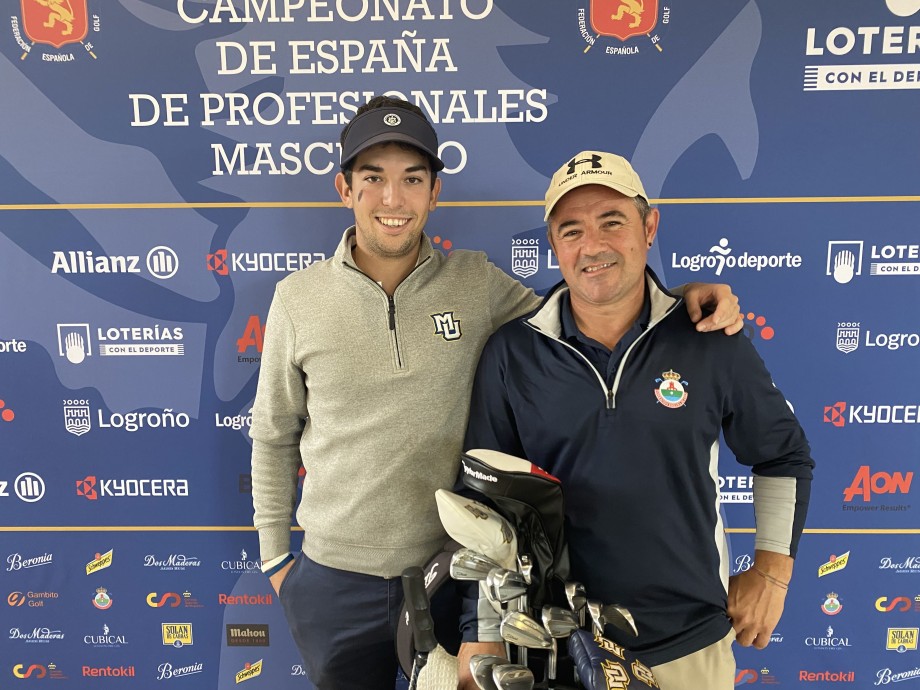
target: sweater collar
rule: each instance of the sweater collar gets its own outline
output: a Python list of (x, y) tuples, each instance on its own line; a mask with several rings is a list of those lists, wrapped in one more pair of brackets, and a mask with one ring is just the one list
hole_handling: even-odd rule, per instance
[[(334, 255), (337, 262), (345, 264), (357, 270), (360, 270), (353, 258), (353, 249), (356, 243), (356, 229), (354, 225), (346, 229)], [(425, 233), (422, 233), (421, 240), (421, 244), (416, 266), (422, 263), (426, 260), (433, 254), (434, 250), (428, 237)]]
[[(562, 281), (550, 290), (539, 307), (529, 316), (524, 319), (526, 323), (544, 333), (556, 338), (563, 338), (562, 311), (564, 304), (563, 295), (569, 292), (569, 287)], [(682, 299), (668, 291), (651, 268), (646, 266), (646, 281), (650, 303), (650, 324), (654, 324), (668, 314)]]

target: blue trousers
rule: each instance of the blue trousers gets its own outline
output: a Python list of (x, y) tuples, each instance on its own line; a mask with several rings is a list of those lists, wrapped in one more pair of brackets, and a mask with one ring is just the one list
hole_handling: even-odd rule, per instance
[[(396, 626), (403, 599), (401, 577), (385, 578), (340, 570), (317, 564), (300, 552), (280, 589), (280, 599), (295, 642), (304, 661), (307, 676), (318, 690), (394, 690), (398, 673), (398, 664), (395, 647)], [(432, 603), (432, 613), (439, 642), (454, 654), (458, 645), (459, 599), (448, 582)]]

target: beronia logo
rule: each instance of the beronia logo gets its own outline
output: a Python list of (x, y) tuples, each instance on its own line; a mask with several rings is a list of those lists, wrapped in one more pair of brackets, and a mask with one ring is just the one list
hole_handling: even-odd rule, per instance
[(179, 667), (174, 666), (168, 662), (164, 662), (158, 666), (157, 670), (158, 674), (157, 681), (168, 680), (178, 678), (203, 672), (203, 663), (199, 662)]
[(721, 276), (724, 269), (732, 270), (737, 269), (760, 271), (775, 269), (799, 269), (802, 264), (802, 256), (788, 252), (784, 254), (753, 254), (747, 251), (737, 253), (730, 247), (728, 238), (722, 237), (717, 244), (710, 247), (707, 254), (686, 255), (680, 256), (676, 253), (672, 253), (671, 267), (687, 269), (694, 273), (704, 269), (713, 270), (716, 276)]
[(230, 253), (225, 249), (219, 249), (213, 253), (207, 254), (206, 261), (207, 270), (225, 276), (232, 272), (294, 272), (307, 267), (316, 262), (327, 259), (325, 254), (317, 252), (236, 252)]
[(96, 255), (91, 251), (52, 251), (51, 274), (143, 274), (145, 267), (147, 275), (156, 279), (165, 280), (173, 277), (177, 273), (179, 265), (178, 255), (171, 247), (160, 245), (149, 250), (142, 265), (140, 255)]
[(909, 670), (896, 672), (889, 668), (884, 668), (879, 670), (876, 675), (877, 679), (874, 685), (879, 686), (909, 680), (915, 680), (920, 679), (920, 666)]

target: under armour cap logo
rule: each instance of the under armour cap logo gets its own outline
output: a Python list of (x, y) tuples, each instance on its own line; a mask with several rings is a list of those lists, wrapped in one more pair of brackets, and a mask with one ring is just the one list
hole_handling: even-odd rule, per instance
[(600, 162), (601, 158), (600, 156), (595, 154), (588, 158), (577, 160), (574, 158), (568, 162), (568, 169), (566, 174), (569, 175), (574, 174), (576, 166), (585, 163), (591, 163), (591, 167), (594, 169), (602, 167)]
[(393, 127), (397, 126), (401, 123), (401, 119), (396, 113), (391, 113), (386, 115), (383, 119), (384, 124)]

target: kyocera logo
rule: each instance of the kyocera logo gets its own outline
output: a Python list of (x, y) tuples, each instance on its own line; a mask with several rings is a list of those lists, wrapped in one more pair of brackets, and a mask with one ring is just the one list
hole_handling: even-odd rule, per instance
[(906, 494), (910, 491), (913, 476), (913, 472), (903, 473), (899, 472), (889, 473), (880, 471), (870, 474), (870, 467), (864, 464), (858, 470), (850, 486), (844, 490), (844, 496), (845, 502), (851, 502), (855, 496), (861, 496), (864, 502), (871, 502), (871, 494), (893, 494), (897, 493)]
[(920, 405), (916, 404), (853, 405), (843, 401), (839, 401), (831, 405), (825, 406), (823, 421), (839, 428), (843, 427), (847, 424), (915, 424), (920, 423)]
[(154, 608), (169, 607), (174, 608), (180, 606), (182, 598), (178, 593), (170, 592), (159, 595), (155, 592), (152, 592), (147, 595), (146, 599), (147, 605)]

